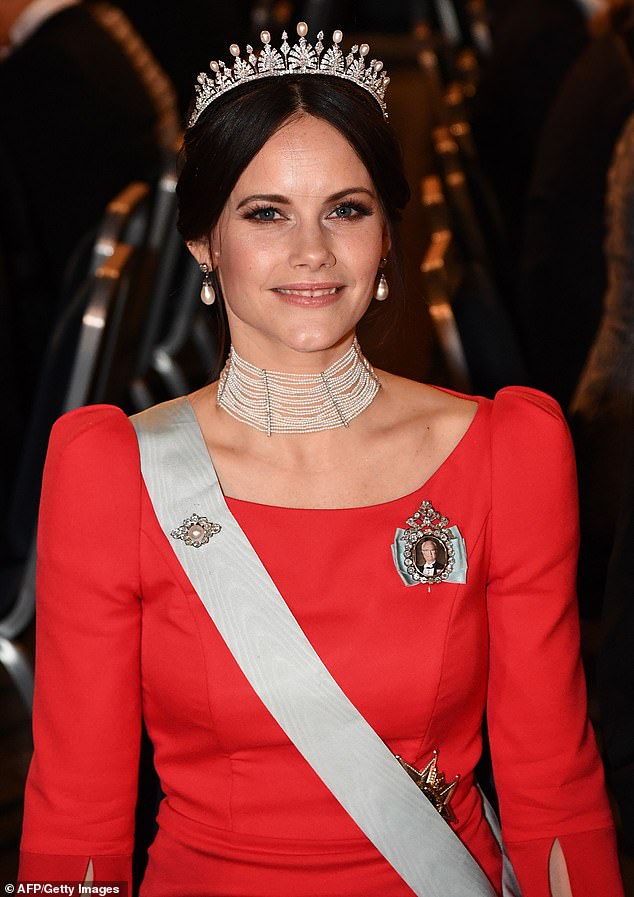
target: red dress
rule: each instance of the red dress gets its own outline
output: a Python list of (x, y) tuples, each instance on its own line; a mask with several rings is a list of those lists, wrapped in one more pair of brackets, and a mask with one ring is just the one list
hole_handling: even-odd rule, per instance
[[(461, 775), (452, 803), (457, 819), (454, 828), (499, 892), (501, 863), (473, 781), (485, 703), (505, 841), (525, 897), (549, 897), (548, 856), (556, 837), (566, 857), (574, 897), (622, 896), (611, 818), (593, 734), (587, 722), (574, 587), (577, 543), (575, 471), (568, 433), (554, 401), (530, 389), (508, 388), (491, 401), (482, 399), (470, 429), (440, 468), (414, 493), (371, 507), (331, 510), (285, 509), (231, 499), (227, 502), (314, 647), (343, 690), (393, 751), (420, 769), (438, 749), (438, 766), (449, 779)], [(135, 433), (121, 410), (95, 406), (67, 414), (54, 428), (45, 474), (40, 522), (34, 755), (27, 784), (21, 879), (80, 880), (92, 856), (96, 881), (129, 879), (140, 721), (145, 718), (164, 795), (141, 895), (145, 897), (410, 897), (412, 892), (362, 834), (295, 749), (252, 691), (194, 592), (158, 524), (140, 475)], [(468, 558), (467, 582), (406, 586), (396, 571), (390, 548), (395, 534), (425, 498), (462, 531)]]

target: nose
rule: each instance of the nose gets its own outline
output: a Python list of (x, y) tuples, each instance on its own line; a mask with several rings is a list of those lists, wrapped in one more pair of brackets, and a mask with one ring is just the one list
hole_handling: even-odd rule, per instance
[(331, 268), (337, 263), (332, 244), (333, 237), (318, 221), (313, 222), (301, 222), (294, 228), (289, 260), (292, 266), (309, 270), (317, 270), (323, 267)]

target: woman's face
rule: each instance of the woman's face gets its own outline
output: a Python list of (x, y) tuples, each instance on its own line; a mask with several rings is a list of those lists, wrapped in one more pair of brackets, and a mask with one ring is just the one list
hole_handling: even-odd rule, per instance
[[(389, 240), (375, 188), (363, 163), (343, 136), (325, 121), (307, 116), (288, 123), (272, 136), (243, 172), (229, 198), (211, 240), (213, 267), (217, 270), (226, 304), (232, 340), (237, 352), (259, 366), (271, 368), (317, 370), (327, 366), (351, 340), (356, 325), (371, 300), (381, 257), (389, 251)], [(200, 262), (208, 248), (199, 243), (195, 251)]]

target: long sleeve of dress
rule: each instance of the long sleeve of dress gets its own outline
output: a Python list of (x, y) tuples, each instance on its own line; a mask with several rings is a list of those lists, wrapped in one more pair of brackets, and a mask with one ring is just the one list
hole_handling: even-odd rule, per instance
[(573, 452), (566, 425), (555, 402), (539, 392), (516, 388), (504, 390), (495, 400), (492, 430), (492, 547), (487, 595), (490, 637), (488, 716), (495, 781), (499, 796), (503, 836), (525, 897), (549, 897), (548, 862), (554, 840), (558, 838), (567, 864), (573, 897), (619, 897), (623, 894), (615, 847), (612, 818), (604, 790), (603, 773), (592, 730), (586, 715), (586, 690), (579, 652), (579, 631), (575, 590), (578, 537), (576, 480)]
[(20, 880), (81, 881), (92, 857), (95, 881), (130, 881), (140, 732), (140, 612), (138, 560), (140, 477), (135, 436), (122, 412), (112, 407), (84, 408), (63, 417), (54, 427), (45, 468), (38, 537), (36, 684), (34, 704), (34, 753), (27, 781), (20, 873)]

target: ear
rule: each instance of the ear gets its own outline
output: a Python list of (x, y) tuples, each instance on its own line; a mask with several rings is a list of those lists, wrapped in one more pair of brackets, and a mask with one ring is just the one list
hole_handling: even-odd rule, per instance
[(212, 232), (208, 247), (211, 257), (212, 266), (214, 270), (218, 267), (221, 254), (219, 229), (217, 226)]
[(195, 241), (186, 241), (187, 248), (199, 264), (206, 264), (212, 267), (211, 263), (209, 241), (207, 240), (197, 240)]

